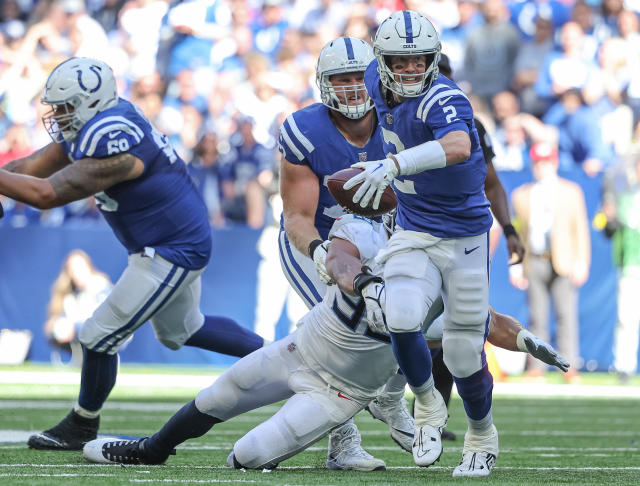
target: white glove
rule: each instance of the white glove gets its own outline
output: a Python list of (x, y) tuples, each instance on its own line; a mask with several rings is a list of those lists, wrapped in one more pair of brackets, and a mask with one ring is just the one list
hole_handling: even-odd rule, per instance
[(313, 260), (315, 264), (317, 272), (322, 282), (328, 285), (334, 284), (333, 280), (329, 275), (326, 269), (326, 259), (328, 252), (328, 248), (331, 240), (325, 240), (324, 242), (316, 247), (313, 253)]
[(523, 329), (518, 333), (516, 341), (519, 350), (528, 353), (547, 364), (558, 367), (561, 371), (566, 372), (570, 366), (569, 362), (559, 355), (555, 349), (550, 344), (539, 338), (527, 330)]
[(388, 331), (383, 310), (385, 305), (386, 298), (384, 282), (373, 282), (362, 289), (362, 295), (366, 306), (367, 320), (370, 328), (376, 333), (388, 335)]
[(398, 170), (394, 161), (389, 158), (382, 160), (354, 163), (351, 167), (364, 169), (363, 171), (350, 179), (343, 186), (343, 190), (348, 190), (363, 182), (352, 198), (354, 203), (359, 203), (362, 208), (367, 207), (373, 197), (373, 209), (378, 209), (380, 200), (385, 189), (395, 178), (398, 174)]

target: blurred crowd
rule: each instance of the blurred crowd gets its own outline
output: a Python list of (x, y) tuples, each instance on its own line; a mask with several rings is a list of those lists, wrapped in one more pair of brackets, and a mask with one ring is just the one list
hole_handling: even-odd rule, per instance
[[(622, 170), (635, 159), (636, 141), (640, 135), (640, 47), (639, 0), (368, 0), (3, 0), (0, 9), (0, 165), (33, 151), (50, 141), (40, 121), (43, 107), (38, 100), (50, 69), (69, 56), (96, 56), (114, 67), (121, 95), (137, 104), (160, 130), (168, 134), (181, 157), (187, 162), (207, 202), (214, 227), (237, 223), (259, 228), (269, 222), (268, 198), (277, 192), (277, 130), (286, 115), (319, 99), (314, 77), (317, 55), (324, 44), (340, 34), (370, 40), (379, 22), (393, 11), (407, 7), (427, 15), (440, 31), (444, 52), (449, 56), (456, 81), (469, 95), (476, 112), (493, 139), (496, 155), (494, 164), (499, 171), (530, 169), (529, 147), (540, 141), (558, 146), (560, 171), (582, 170), (591, 176)], [(4, 200), (7, 226), (34, 224), (59, 225), (71, 220), (90, 221), (99, 219), (91, 199), (43, 212)]]

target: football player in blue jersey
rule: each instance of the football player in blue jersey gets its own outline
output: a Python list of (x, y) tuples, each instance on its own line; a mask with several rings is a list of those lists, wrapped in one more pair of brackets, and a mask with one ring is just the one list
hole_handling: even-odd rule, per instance
[(354, 164), (364, 170), (345, 184), (345, 190), (360, 184), (353, 201), (364, 207), (371, 203), (377, 209), (383, 190), (392, 182), (398, 198), (397, 224), (399, 228), (378, 256), (378, 262), (385, 263), (386, 301), (386, 321), (398, 363), (416, 397), (415, 414), (416, 429), (413, 451), (416, 464), (427, 467), (439, 459), (442, 452), (441, 432), (447, 421), (447, 411), (441, 395), (434, 389), (429, 350), (419, 327), (433, 303), (442, 292), (446, 309), (442, 344), (445, 363), (453, 375), (468, 418), (461, 464), (454, 471), (453, 476), (488, 476), (498, 454), (498, 436), (491, 414), (492, 381), (483, 351), (489, 315), (488, 307), (489, 260), (487, 235), (493, 219), (483, 190), (486, 171), (469, 101), (456, 84), (438, 73), (438, 64), (441, 47), (436, 29), (424, 16), (411, 10), (394, 13), (379, 26), (374, 43), (375, 58), (365, 72), (365, 83), (376, 108), (385, 145), (386, 158)]
[(104, 217), (129, 254), (127, 267), (110, 294), (83, 326), (78, 338), (84, 347), (79, 398), (72, 410), (57, 426), (30, 437), (28, 445), (35, 449), (78, 450), (88, 441), (96, 438), (99, 425), (99, 412), (115, 383), (118, 364), (117, 350), (140, 325), (150, 320), (159, 341), (172, 350), (188, 345), (241, 357), (263, 346), (263, 339), (227, 318), (202, 315), (199, 306), (202, 274), (211, 255), (211, 235), (206, 208), (186, 171), (185, 165), (172, 148), (167, 138), (153, 127), (138, 108), (118, 96), (113, 71), (104, 62), (88, 58), (72, 58), (55, 67), (47, 80), (41, 101), (52, 109), (42, 118), (53, 142), (31, 155), (14, 161), (0, 169), (0, 194), (41, 209), (56, 207), (94, 195)]
[[(375, 111), (364, 85), (364, 71), (374, 57), (371, 46), (358, 38), (342, 37), (329, 42), (322, 50), (317, 62), (316, 79), (322, 102), (313, 104), (288, 116), (280, 129), (279, 148), (282, 155), (280, 185), (283, 207), (279, 245), (282, 268), (289, 282), (309, 308), (321, 301), (326, 292), (326, 284), (330, 281), (324, 265), (328, 247), (327, 237), (334, 221), (345, 213), (328, 191), (327, 180), (331, 174), (347, 167), (353, 162), (379, 159), (384, 156)], [(384, 465), (383, 461), (373, 457), (361, 448), (359, 435), (355, 426), (351, 420), (332, 432), (329, 446), (327, 466), (334, 469), (372, 470)], [(384, 407), (380, 406), (380, 401), (371, 404), (371, 412), (389, 424), (392, 437), (406, 449), (410, 450), (413, 432), (413, 421), (406, 407), (404, 397), (405, 379), (400, 375), (391, 379), (386, 388)], [(346, 320), (351, 320), (356, 313), (355, 307), (343, 315)]]

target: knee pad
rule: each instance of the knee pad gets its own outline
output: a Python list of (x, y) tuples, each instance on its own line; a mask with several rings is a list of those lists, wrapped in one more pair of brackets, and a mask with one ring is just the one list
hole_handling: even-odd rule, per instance
[(414, 332), (420, 330), (427, 311), (424, 301), (424, 297), (411, 281), (413, 279), (406, 279), (406, 282), (399, 282), (400, 277), (395, 277), (392, 282), (387, 281), (386, 292), (386, 307), (385, 311), (387, 326), (389, 331), (398, 333), (409, 332)]
[(488, 311), (488, 279), (485, 271), (477, 269), (456, 269), (451, 272), (448, 277), (447, 294), (447, 310), (448, 318), (454, 326), (484, 326)]
[(443, 357), (445, 364), (454, 377), (463, 378), (471, 375), (482, 368), (482, 354), (484, 343), (484, 333), (479, 331), (464, 331), (452, 330), (450, 331), (445, 331), (442, 343), (443, 353)]

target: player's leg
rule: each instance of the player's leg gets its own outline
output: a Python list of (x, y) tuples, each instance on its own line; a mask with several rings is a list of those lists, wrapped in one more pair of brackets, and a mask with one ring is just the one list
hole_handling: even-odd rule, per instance
[(31, 448), (43, 449), (79, 450), (85, 442), (96, 437), (99, 424), (99, 413), (111, 390), (115, 384), (118, 364), (117, 350), (130, 336), (139, 327), (177, 291), (181, 285), (188, 285), (191, 279), (196, 278), (198, 274), (176, 266), (158, 257), (151, 258), (142, 253), (129, 255), (127, 267), (107, 298), (81, 328), (79, 339), (83, 347), (84, 358), (82, 366), (80, 390), (78, 401), (71, 412), (57, 426), (30, 437), (28, 443)]
[(442, 344), (445, 364), (452, 373), (467, 414), (468, 428), (464, 442), (462, 463), (454, 470), (454, 477), (465, 476), (485, 476), (489, 474), (498, 454), (498, 438), (491, 411), (493, 381), (487, 366), (483, 348), (489, 324), (489, 308), (488, 304), (489, 282), (488, 236), (484, 234), (478, 236), (444, 241), (433, 261), (442, 269), (443, 293), (446, 309)]
[(415, 419), (415, 432), (413, 448), (414, 459), (417, 465), (428, 466), (438, 460), (442, 452), (442, 447), (440, 434), (447, 421), (446, 407), (439, 392), (434, 387), (431, 357), (422, 329), (423, 322), (431, 306), (440, 294), (441, 284), (440, 274), (424, 250), (410, 249), (415, 247), (416, 242), (411, 240), (413, 232), (401, 232), (393, 235), (389, 244), (389, 248), (402, 246), (403, 251), (395, 252), (385, 257), (384, 277), (386, 286), (386, 317), (395, 356), (416, 398)]
[[(530, 258), (527, 278), (529, 282), (528, 292), (527, 290), (529, 313), (529, 329), (532, 333), (546, 341), (550, 341), (549, 324), (550, 298), (549, 291), (549, 286), (551, 281), (553, 270), (549, 259), (534, 255)], [(541, 376), (546, 369), (545, 365), (534, 359), (527, 357), (527, 374), (534, 376)]]
[(289, 384), (290, 376), (301, 367), (300, 357), (289, 351), (288, 347), (294, 336), (290, 336), (287, 341), (281, 340), (257, 351), (238, 361), (214, 382), (211, 386), (200, 391), (194, 400), (183, 407), (156, 433), (150, 437), (137, 440), (127, 440), (99, 439), (89, 442), (84, 449), (84, 456), (93, 462), (110, 463), (132, 463), (155, 464), (163, 463), (174, 451), (175, 447), (188, 439), (202, 436), (216, 424), (250, 410), (288, 398), (293, 394)]
[[(236, 442), (228, 460), (229, 466), (239, 468), (273, 468), (281, 462), (305, 449), (326, 435), (332, 429), (351, 417), (363, 408), (364, 404), (349, 398), (331, 387), (310, 369), (308, 372), (300, 372), (292, 377), (292, 388), (298, 392), (289, 399), (275, 415), (252, 430)], [(353, 454), (346, 450), (340, 452), (352, 458), (351, 469), (367, 471), (385, 469), (385, 462), (375, 459), (367, 454), (358, 461), (353, 460)], [(329, 456), (327, 466), (331, 469), (336, 458)], [(355, 433), (358, 440), (359, 436), (356, 429)], [(341, 464), (345, 461), (337, 460)]]
[(576, 383), (580, 378), (577, 370), (580, 368), (579, 359), (578, 312), (578, 290), (571, 282), (569, 276), (562, 276), (554, 275), (550, 288), (551, 293), (556, 311), (557, 320), (556, 323), (556, 339), (558, 350), (574, 365), (563, 377), (571, 383)]
[(264, 339), (250, 330), (240, 325), (232, 319), (221, 316), (203, 316), (200, 310), (201, 284), (201, 278), (198, 274), (191, 282), (183, 284), (179, 290), (151, 317), (151, 322), (158, 340), (163, 344), (171, 349), (179, 349), (183, 344), (233, 356), (242, 357), (262, 347), (264, 343)]
[[(313, 260), (300, 252), (290, 243), (285, 232), (281, 230), (279, 238), (279, 252), (282, 269), (291, 286), (309, 308), (321, 301), (326, 291), (326, 285), (319, 278)], [(347, 456), (333, 451), (332, 447), (344, 449), (341, 445), (360, 444), (358, 430), (352, 422), (348, 422), (332, 431), (329, 443), (329, 456), (342, 458)], [(357, 450), (351, 446), (345, 450), (354, 451), (354, 461), (367, 454), (363, 449)], [(350, 469), (351, 460), (346, 460), (343, 469)]]
[(638, 343), (640, 327), (640, 305), (636, 302), (640, 293), (640, 279), (634, 276), (623, 275), (619, 278), (618, 285), (618, 321), (616, 325), (614, 336), (614, 366), (622, 381), (627, 381), (635, 374), (637, 367)]

